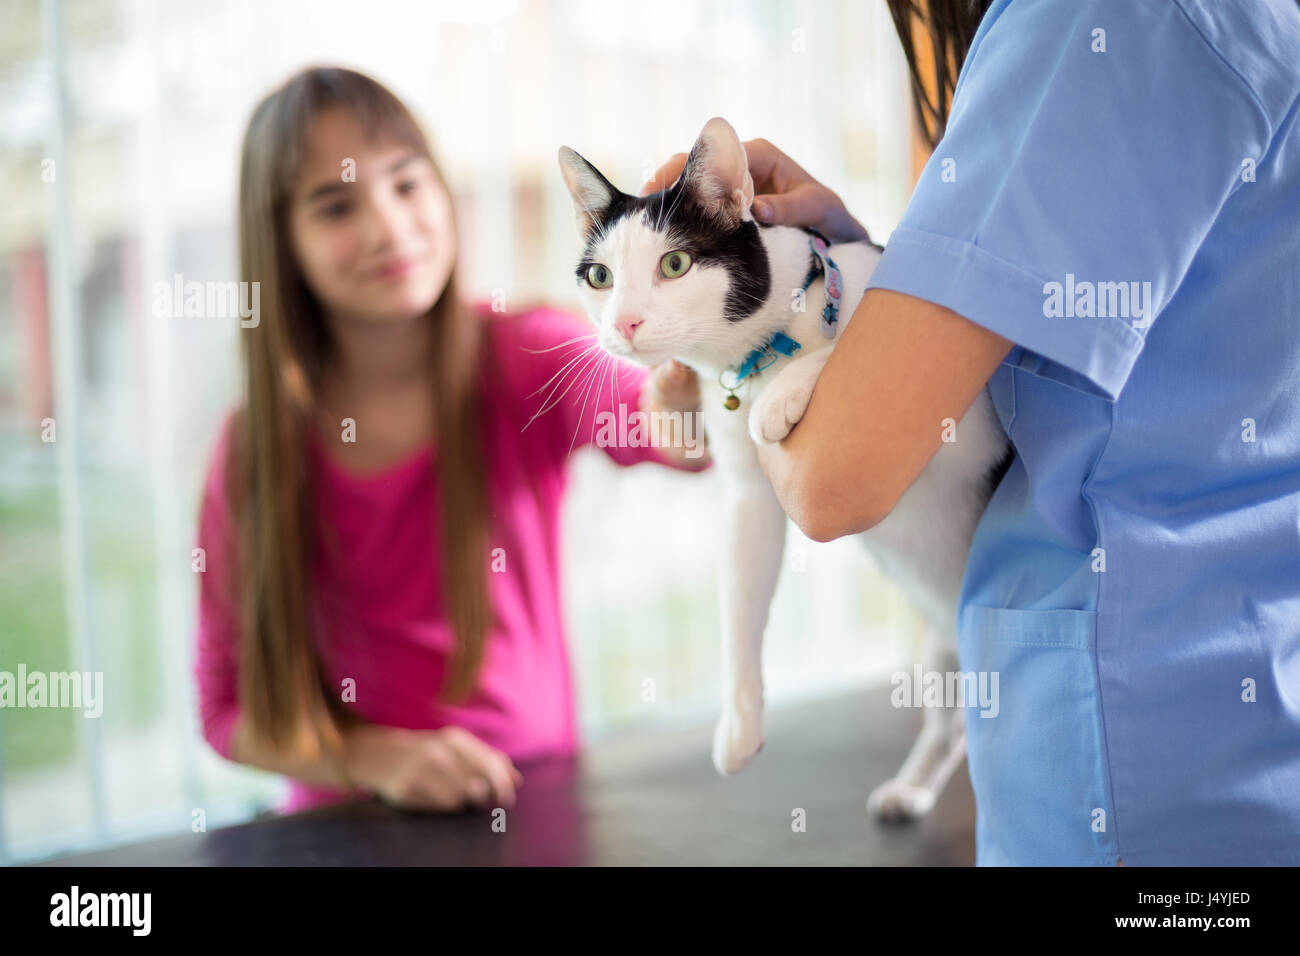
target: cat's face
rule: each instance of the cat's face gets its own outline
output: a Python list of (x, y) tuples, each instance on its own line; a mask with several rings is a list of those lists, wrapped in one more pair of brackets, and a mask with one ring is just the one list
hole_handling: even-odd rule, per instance
[(767, 254), (750, 211), (754, 192), (742, 143), (725, 119), (711, 119), (693, 147), (683, 173), (672, 187), (642, 198), (619, 192), (591, 164), (567, 147), (560, 148), (560, 165), (574, 201), (577, 226), (585, 246), (575, 272), (581, 300), (598, 329), (598, 342), (608, 353), (652, 366), (674, 357), (723, 365), (731, 363), (750, 348), (740, 327), (767, 300), (771, 284)]

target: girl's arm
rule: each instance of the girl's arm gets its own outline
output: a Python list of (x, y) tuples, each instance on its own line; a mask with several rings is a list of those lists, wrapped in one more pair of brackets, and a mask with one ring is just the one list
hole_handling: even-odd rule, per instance
[[(618, 464), (626, 466), (649, 461), (688, 471), (706, 470), (711, 463), (698, 414), (687, 414), (698, 407), (698, 383), (690, 370), (669, 364), (653, 370), (609, 356), (598, 348), (596, 331), (586, 319), (556, 309), (536, 308), (516, 317), (498, 319), (515, 373), (529, 422), (526, 428), (546, 428), (564, 454), (593, 443)], [(677, 435), (652, 442), (650, 429), (663, 424)], [(638, 412), (679, 413), (668, 418), (648, 418), (637, 422)]]
[(386, 803), (418, 809), (454, 810), (473, 803), (512, 807), (524, 778), (507, 756), (456, 725), (429, 730), (417, 730), (364, 723), (340, 729), (344, 744), (340, 754), (328, 754), (316, 759), (295, 758), (263, 746), (255, 746), (243, 732), (243, 720), (238, 718), (231, 737), (230, 754), (234, 761), (321, 787), (351, 791), (360, 797), (380, 796)]
[(197, 694), (201, 733), (213, 750), (225, 759), (231, 759), (232, 742), (240, 713), (238, 702), (238, 646), (239, 618), (235, 567), (237, 532), (224, 489), (226, 462), (236, 418), (232, 413), (223, 424), (210, 461), (200, 507), (194, 569), (198, 577), (198, 614), (193, 672)]
[(345, 741), (345, 753), (336, 755), (327, 754), (315, 759), (293, 758), (270, 748), (254, 746), (245, 736), (242, 714), (236, 713), (229, 739), (226, 757), (234, 762), (290, 777), (317, 787), (344, 790), (355, 790), (358, 783), (355, 768), (356, 759), (359, 749), (355, 742), (366, 733), (381, 732), (386, 729), (369, 726), (362, 728), (345, 728), (341, 731)]
[(224, 423), (213, 452), (201, 503), (198, 537), (198, 619), (194, 671), (202, 736), (217, 754), (230, 761), (289, 776), (322, 788), (353, 789), (339, 757), (326, 756), (312, 761), (290, 758), (266, 749), (254, 748), (246, 738), (242, 710), (238, 701), (238, 676), (240, 615), (237, 594), (237, 531), (224, 488), (226, 463), (235, 416), (231, 415)]
[(231, 432), (235, 419), (233, 415), (224, 424), (213, 453), (201, 504), (198, 540), (200, 562), (194, 566), (199, 576), (199, 598), (196, 652), (194, 667), (202, 734), (213, 750), (228, 760), (291, 776), (322, 787), (351, 788), (337, 759), (325, 758), (313, 761), (297, 761), (254, 749), (245, 738), (243, 717), (238, 700), (239, 607), (237, 597), (236, 530), (223, 485)]
[(218, 440), (203, 496), (199, 524), (199, 611), (194, 669), (202, 734), (214, 751), (230, 761), (287, 776), (318, 787), (354, 791), (365, 797), (376, 793), (388, 802), (419, 808), (443, 810), (489, 799), (510, 807), (523, 777), (506, 756), (454, 725), (422, 732), (367, 723), (340, 728), (343, 741), (342, 752), (309, 759), (291, 756), (251, 742), (238, 699), (239, 614), (236, 593), (235, 528), (222, 486), (231, 423), (228, 419)]

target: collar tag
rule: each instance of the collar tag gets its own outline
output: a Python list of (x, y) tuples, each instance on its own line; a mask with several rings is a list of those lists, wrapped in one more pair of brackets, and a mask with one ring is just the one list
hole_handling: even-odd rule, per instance
[(818, 275), (825, 276), (824, 291), (825, 301), (821, 316), (821, 329), (826, 338), (834, 338), (836, 334), (843, 284), (841, 271), (829, 255), (829, 245), (825, 238), (815, 231), (810, 231), (810, 248), (813, 260), (803, 286), (805, 292)]

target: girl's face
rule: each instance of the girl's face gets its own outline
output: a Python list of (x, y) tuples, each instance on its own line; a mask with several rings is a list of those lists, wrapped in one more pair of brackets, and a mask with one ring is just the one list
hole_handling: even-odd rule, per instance
[(290, 239), (299, 269), (331, 322), (394, 323), (426, 314), (443, 291), (457, 256), (450, 197), (429, 160), (406, 146), (366, 140), (359, 125), (341, 108), (323, 111), (313, 123), (302, 173), (291, 201)]

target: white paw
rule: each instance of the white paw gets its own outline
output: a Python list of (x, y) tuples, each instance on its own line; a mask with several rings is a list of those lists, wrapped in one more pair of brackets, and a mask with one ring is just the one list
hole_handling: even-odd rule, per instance
[(725, 710), (715, 726), (713, 749), (713, 763), (719, 773), (726, 776), (741, 771), (763, 746), (761, 726), (761, 711), (744, 711), (733, 707)]
[(869, 796), (867, 803), (868, 812), (879, 819), (895, 821), (914, 820), (926, 816), (934, 806), (936, 795), (928, 788), (909, 784), (895, 778), (876, 787)]
[(814, 382), (787, 385), (778, 379), (765, 389), (751, 407), (748, 420), (748, 428), (751, 438), (758, 444), (779, 442), (786, 437), (806, 412), (811, 396)]

